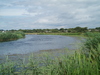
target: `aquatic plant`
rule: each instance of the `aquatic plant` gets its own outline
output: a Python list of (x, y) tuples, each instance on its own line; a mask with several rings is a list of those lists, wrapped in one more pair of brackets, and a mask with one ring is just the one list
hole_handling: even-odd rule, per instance
[[(44, 54), (37, 58), (34, 57), (34, 55), (31, 57), (29, 57), (29, 62), (26, 64), (24, 64), (24, 62), (18, 66), (17, 65), (13, 65), (14, 64), (12, 63), (10, 63), (11, 64), (13, 64), (11, 65), (9, 65), (9, 64), (8, 62), (7, 67), (5, 64), (1, 64), (0, 67), (0, 71), (1, 75), (8, 75), (6, 74), (13, 75), (100, 75), (100, 58), (98, 59), (93, 60), (93, 57), (92, 59), (91, 55), (95, 55), (90, 52), (89, 55), (89, 57), (88, 57), (84, 54), (81, 53), (81, 50), (78, 51), (77, 51), (72, 55), (66, 55), (58, 56), (54, 58), (49, 57), (53, 55), (49, 55), (49, 53)], [(19, 70), (15, 70), (18, 68), (19, 66)], [(99, 54), (98, 56), (100, 57)], [(6, 66), (3, 66), (4, 65)], [(15, 66), (17, 67), (14, 67)]]
[(100, 33), (92, 33), (88, 32), (90, 33), (86, 33), (86, 37), (87, 35), (88, 37), (85, 42), (84, 44), (84, 48), (86, 48), (82, 50), (90, 51), (89, 52), (93, 50), (97, 51), (100, 43)]
[(6, 32), (0, 33), (0, 42), (6, 41), (17, 40), (17, 39), (25, 37), (25, 34), (22, 32), (18, 32), (20, 31), (16, 32), (18, 31), (14, 32)]

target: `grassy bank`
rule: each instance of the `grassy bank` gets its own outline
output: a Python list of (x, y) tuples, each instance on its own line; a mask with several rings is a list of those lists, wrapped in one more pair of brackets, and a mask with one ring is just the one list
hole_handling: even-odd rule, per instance
[(43, 35), (80, 35), (80, 33), (24, 33), (26, 34), (30, 34)]
[(85, 33), (24, 33), (27, 35), (59, 35), (68, 36), (77, 37), (81, 37), (86, 38), (88, 36), (85, 36)]
[[(86, 42), (84, 42), (84, 47), (80, 48), (82, 49), (76, 50), (77, 51), (73, 54), (69, 55), (66, 53), (68, 53), (67, 51), (65, 52), (66, 54), (63, 54), (59, 56), (53, 57), (52, 57), (53, 55), (49, 53), (45, 53), (36, 58), (34, 55), (30, 55), (29, 60), (28, 58), (29, 62), (26, 64), (25, 65), (24, 59), (22, 63), (16, 63), (9, 61), (8, 57), (7, 60), (7, 62), (0, 64), (0, 75), (100, 75), (100, 42), (98, 42), (100, 39), (100, 38), (97, 37), (99, 34), (98, 35), (94, 34), (96, 36), (93, 36), (89, 38), (88, 38)], [(86, 34), (89, 35), (91, 34)]]
[(38, 33), (41, 35), (80, 35), (80, 33)]
[(0, 32), (0, 42), (10, 41), (15, 40), (22, 38), (26, 37), (24, 36), (26, 35), (22, 32), (18, 31), (14, 32)]

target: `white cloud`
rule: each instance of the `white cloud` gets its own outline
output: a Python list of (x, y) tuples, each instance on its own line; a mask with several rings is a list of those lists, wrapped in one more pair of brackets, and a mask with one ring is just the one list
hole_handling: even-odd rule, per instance
[[(100, 14), (100, 1), (96, 0), (15, 0), (17, 1), (12, 0), (8, 2), (8, 0), (4, 1), (3, 0), (0, 4), (2, 7), (0, 9), (0, 15), (3, 16), (22, 16), (24, 18), (15, 18), (17, 17), (13, 18), (15, 19), (13, 24), (14, 24), (23, 25), (16, 28), (24, 27), (35, 28), (36, 28), (40, 27), (39, 28), (47, 27), (54, 28), (52, 27), (56, 28), (63, 27), (67, 27), (82, 26), (83, 28), (83, 25), (89, 27), (95, 27), (99, 25), (98, 22), (99, 24)], [(8, 21), (6, 19), (6, 17), (3, 20), (3, 25), (6, 25), (7, 23), (8, 22), (9, 25), (12, 25), (11, 21), (14, 21), (11, 19)], [(20, 20), (17, 20), (18, 19)]]

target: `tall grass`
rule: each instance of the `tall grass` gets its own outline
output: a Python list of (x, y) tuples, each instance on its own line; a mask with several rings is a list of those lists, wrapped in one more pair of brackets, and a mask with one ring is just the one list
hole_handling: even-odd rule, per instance
[(15, 32), (6, 32), (0, 33), (0, 42), (6, 41), (17, 40), (17, 39), (25, 37), (25, 34), (23, 32), (19, 32), (17, 31)]
[(88, 37), (100, 36), (100, 33), (98, 32), (87, 32), (83, 34)]
[[(89, 37), (86, 41), (84, 45), (85, 47), (86, 52), (85, 50), (84, 54), (92, 53), (91, 54), (91, 56), (92, 60), (97, 62), (99, 71), (100, 73), (100, 33), (87, 33), (85, 34)], [(83, 48), (83, 50), (84, 50), (84, 49)]]
[[(65, 55), (59, 56), (52, 58), (51, 56), (53, 55), (49, 55), (49, 53), (44, 54), (41, 56), (37, 58), (34, 57), (34, 55), (30, 57), (29, 58), (29, 62), (26, 64), (24, 64), (24, 62), (21, 64), (17, 64), (17, 65), (11, 62), (12, 63), (5, 64), (5, 63), (0, 65), (0, 71), (1, 75), (8, 75), (6, 74), (11, 75), (100, 75), (100, 56), (98, 55), (99, 58), (97, 60), (96, 56), (94, 61), (93, 58), (91, 56), (95, 55), (91, 53), (93, 52), (90, 52), (88, 58), (85, 54), (81, 53), (81, 50), (79, 50), (72, 55)], [(100, 50), (100, 47), (97, 49)]]
[(85, 44), (84, 42), (85, 49), (89, 51), (93, 49), (97, 50), (98, 47), (100, 43), (100, 33), (93, 33), (89, 32), (84, 35), (89, 37), (87, 38)]

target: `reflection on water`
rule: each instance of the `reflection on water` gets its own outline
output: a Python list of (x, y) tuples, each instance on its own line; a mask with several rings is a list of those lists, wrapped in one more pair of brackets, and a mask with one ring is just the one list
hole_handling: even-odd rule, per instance
[(78, 48), (78, 45), (76, 45), (82, 41), (76, 37), (63, 36), (57, 35), (26, 35), (26, 38), (17, 40), (16, 41), (4, 42), (0, 43), (0, 55), (5, 55), (20, 54), (25, 54), (33, 52), (36, 52), (42, 50), (57, 49), (67, 48), (70, 49), (74, 49)]

